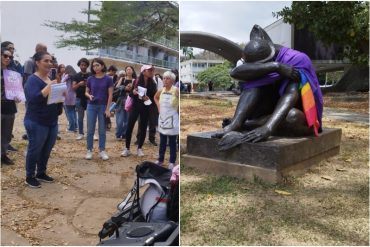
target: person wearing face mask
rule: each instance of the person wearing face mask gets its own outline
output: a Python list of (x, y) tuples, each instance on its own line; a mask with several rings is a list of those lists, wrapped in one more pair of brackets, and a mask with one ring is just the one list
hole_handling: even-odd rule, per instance
[(51, 80), (48, 75), (52, 66), (52, 57), (48, 52), (42, 51), (36, 53), (33, 57), (36, 67), (36, 72), (29, 76), (25, 84), (25, 94), (27, 102), (27, 107), (24, 119), (24, 124), (26, 129), (29, 142), (28, 143), (26, 159), (26, 179), (25, 183), (32, 188), (37, 188), (41, 187), (40, 181), (48, 183), (54, 182), (53, 178), (46, 174), (49, 157), (57, 138), (58, 126), (58, 107), (56, 103), (51, 104), (47, 104), (48, 95), (51, 91), (52, 85), (56, 83), (56, 80)]
[(10, 63), (12, 59), (12, 52), (3, 48), (1, 50), (1, 164), (8, 165), (13, 165), (14, 163), (7, 155), (8, 148), (12, 137), (13, 126), (14, 126), (15, 115), (17, 111), (16, 103), (20, 102), (18, 99), (14, 100), (10, 100), (6, 98), (5, 89), (4, 74), (4, 70), (10, 70)]

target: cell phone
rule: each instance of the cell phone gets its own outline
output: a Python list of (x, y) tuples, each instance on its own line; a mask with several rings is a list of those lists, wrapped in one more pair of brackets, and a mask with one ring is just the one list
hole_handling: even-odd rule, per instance
[(49, 79), (54, 80), (56, 79), (56, 75), (57, 71), (55, 68), (52, 68), (51, 71), (51, 78)]

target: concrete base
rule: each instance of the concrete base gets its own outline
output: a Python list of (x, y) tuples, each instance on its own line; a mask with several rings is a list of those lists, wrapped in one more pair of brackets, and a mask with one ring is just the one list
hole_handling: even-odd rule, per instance
[(225, 175), (252, 180), (257, 177), (265, 181), (275, 183), (280, 181), (284, 176), (291, 175), (298, 175), (304, 173), (307, 168), (318, 163), (322, 160), (335, 155), (339, 153), (341, 137), (341, 129), (324, 129), (322, 133), (317, 137), (301, 137), (297, 138), (271, 137), (268, 141), (257, 143), (245, 143), (225, 152), (219, 152), (217, 146), (219, 139), (211, 138), (212, 132), (195, 133), (188, 136), (187, 141), (187, 154), (183, 155), (181, 161), (184, 165), (196, 168), (201, 171), (218, 175)]

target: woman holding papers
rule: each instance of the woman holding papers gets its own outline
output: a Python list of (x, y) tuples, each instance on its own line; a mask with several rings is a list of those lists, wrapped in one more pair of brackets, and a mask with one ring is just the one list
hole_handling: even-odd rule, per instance
[(42, 187), (39, 181), (51, 183), (55, 180), (46, 174), (48, 160), (57, 137), (58, 125), (57, 126), (58, 118), (57, 104), (55, 103), (48, 104), (48, 97), (51, 92), (52, 85), (56, 84), (56, 80), (50, 80), (48, 75), (52, 66), (52, 58), (50, 54), (46, 52), (37, 52), (34, 56), (36, 67), (36, 72), (30, 76), (28, 78), (25, 84), (25, 94), (27, 102), (27, 107), (24, 122), (28, 137), (29, 142), (28, 144), (26, 160), (26, 184), (34, 188)]
[(99, 149), (100, 151), (99, 156), (104, 160), (110, 159), (105, 151), (106, 134), (105, 117), (110, 117), (110, 106), (112, 102), (113, 88), (113, 82), (112, 78), (106, 75), (107, 68), (103, 60), (99, 58), (96, 58), (92, 61), (90, 70), (92, 74), (87, 80), (86, 90), (85, 95), (88, 99), (87, 110), (87, 153), (85, 158), (89, 160), (92, 159), (93, 153), (92, 154), (93, 146), (93, 138), (95, 130), (96, 122), (98, 119), (99, 145)]
[(11, 100), (6, 98), (5, 86), (4, 77), (5, 72), (4, 71), (9, 69), (10, 63), (13, 57), (11, 51), (10, 51), (2, 47), (1, 52), (1, 164), (9, 165), (13, 165), (14, 163), (7, 155), (7, 151), (11, 140), (15, 117), (15, 113), (17, 112), (17, 109), (15, 100)]
[(153, 81), (153, 77), (154, 69), (152, 65), (143, 65), (141, 68), (141, 73), (138, 79), (133, 83), (133, 87), (132, 91), (129, 96), (133, 98), (133, 103), (132, 110), (129, 115), (127, 131), (126, 132), (126, 146), (120, 156), (126, 157), (131, 154), (130, 149), (130, 145), (132, 133), (135, 123), (140, 115), (139, 128), (140, 136), (139, 134), (137, 154), (139, 156), (144, 156), (142, 149), (143, 144), (145, 139), (147, 126), (148, 125), (149, 107), (154, 101), (154, 96), (157, 90), (155, 82)]

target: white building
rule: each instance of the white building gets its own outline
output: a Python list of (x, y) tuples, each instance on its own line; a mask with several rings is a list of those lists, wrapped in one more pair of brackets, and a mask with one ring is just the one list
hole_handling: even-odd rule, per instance
[(180, 72), (181, 70), (180, 76), (180, 80), (185, 84), (191, 84), (191, 88), (194, 89), (199, 82), (198, 82), (196, 77), (198, 73), (199, 73), (207, 69), (216, 65), (221, 64), (225, 61), (223, 60), (215, 60), (195, 59), (189, 59), (191, 60), (187, 60), (180, 63)]
[(98, 56), (114, 59), (122, 60), (136, 64), (151, 64), (157, 67), (169, 70), (170, 69), (178, 69), (178, 39), (177, 37), (170, 40), (162, 38), (156, 41), (152, 41), (146, 40), (140, 45), (122, 45), (118, 47), (111, 47), (104, 49), (99, 49)]

